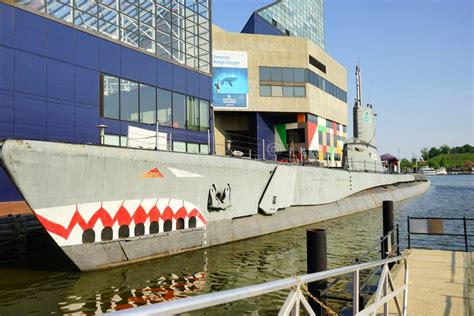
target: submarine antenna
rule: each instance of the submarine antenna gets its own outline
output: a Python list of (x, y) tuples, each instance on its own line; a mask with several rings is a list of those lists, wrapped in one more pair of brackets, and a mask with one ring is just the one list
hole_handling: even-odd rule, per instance
[(356, 74), (355, 72), (356, 78), (356, 86), (357, 92), (356, 90), (357, 95), (356, 102), (356, 107), (361, 107), (362, 103), (361, 94), (362, 89), (361, 84), (362, 86), (361, 78), (361, 74), (360, 67), (358, 64), (356, 67)]

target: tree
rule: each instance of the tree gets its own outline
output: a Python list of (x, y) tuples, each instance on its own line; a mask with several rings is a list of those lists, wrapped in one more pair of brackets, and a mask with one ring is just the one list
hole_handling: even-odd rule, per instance
[(425, 147), (421, 150), (421, 154), (424, 161), (425, 159), (425, 161), (429, 159), (429, 149), (426, 147)]
[(400, 163), (401, 171), (402, 169), (405, 173), (407, 171), (411, 171), (413, 168), (413, 163), (412, 163), (407, 159), (402, 159), (402, 161)]
[(468, 144), (467, 144), (463, 146), (459, 149), (460, 154), (461, 153), (470, 153), (474, 152), (474, 148)]
[(428, 166), (432, 168), (437, 169), (439, 168), (439, 166), (436, 162), (432, 161), (429, 161), (428, 164)]
[(439, 163), (441, 167), (446, 167), (446, 161), (444, 157), (442, 159), (441, 157), (440, 163)]
[(440, 149), (439, 151), (436, 147), (432, 147), (429, 151), (428, 154), (428, 158), (432, 158), (437, 156), (441, 154)]
[(449, 154), (451, 149), (450, 146), (446, 145), (448, 144), (443, 144), (445, 145), (442, 145), (439, 149), (442, 154)]

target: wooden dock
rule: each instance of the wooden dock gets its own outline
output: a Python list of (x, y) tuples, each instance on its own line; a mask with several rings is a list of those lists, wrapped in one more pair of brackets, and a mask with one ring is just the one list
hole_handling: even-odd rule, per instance
[[(457, 316), (465, 316), (474, 315), (474, 253), (432, 250), (412, 249), (408, 257), (409, 273), (408, 306), (406, 314), (416, 316), (437, 316), (435, 315), (446, 316), (450, 315)], [(395, 278), (395, 287), (403, 286), (403, 281), (404, 273), (402, 268)], [(396, 308), (393, 300), (389, 307), (390, 315), (396, 315)]]

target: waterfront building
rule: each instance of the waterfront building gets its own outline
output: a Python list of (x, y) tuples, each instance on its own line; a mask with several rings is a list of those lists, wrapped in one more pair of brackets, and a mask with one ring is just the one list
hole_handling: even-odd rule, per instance
[[(129, 125), (155, 131), (155, 122), (160, 121), (160, 132), (166, 133), (170, 150), (207, 154), (212, 151), (210, 132), (213, 131), (210, 111), (211, 91), (210, 59), (211, 49), (210, 0), (92, 0), (88, 1), (0, 0), (0, 139), (18, 138), (78, 143), (97, 144), (101, 142), (99, 125), (107, 125), (102, 141), (107, 145), (126, 146)], [(4, 202), (18, 201), (22, 198), (4, 172), (0, 168), (0, 213), (12, 211), (19, 205)]]
[[(324, 51), (323, 0), (289, 1), (277, 1), (277, 2), (254, 12), (241, 33), (229, 33), (214, 25), (213, 30), (214, 77), (213, 98), (215, 121), (215, 131), (216, 153), (224, 155), (236, 151), (243, 155), (261, 159), (285, 161), (304, 156), (311, 161), (316, 161), (325, 166), (341, 166), (343, 149), (347, 136), (348, 115), (347, 100), (347, 76), (346, 69)], [(237, 54), (241, 54), (245, 60), (238, 68), (245, 68), (246, 73), (236, 72), (234, 65), (238, 58)], [(246, 81), (248, 85), (243, 85), (238, 81)]]

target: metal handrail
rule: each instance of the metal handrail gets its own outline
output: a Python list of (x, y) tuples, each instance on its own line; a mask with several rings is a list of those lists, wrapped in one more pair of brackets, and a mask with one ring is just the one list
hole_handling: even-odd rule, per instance
[[(474, 221), (474, 218), (460, 217), (415, 217), (407, 216), (407, 225), (408, 247), (410, 250), (411, 246), (411, 235), (439, 236), (464, 237), (465, 252), (469, 252), (469, 246), (468, 237), (474, 237), (474, 234), (468, 234), (467, 223), (469, 221)], [(410, 220), (426, 220), (428, 224), (429, 220), (439, 220), (443, 222), (446, 221), (462, 221), (463, 229), (463, 234), (447, 233), (443, 232), (431, 231), (427, 230), (423, 232), (415, 232), (411, 230)]]
[[(213, 293), (205, 294), (180, 300), (178, 300), (152, 305), (148, 305), (122, 311), (112, 312), (111, 315), (171, 315), (194, 311), (210, 307), (237, 301), (287, 289), (298, 288), (302, 282), (305, 284), (323, 280), (345, 274), (352, 274), (358, 280), (359, 271), (381, 266), (387, 267), (388, 264), (404, 260), (406, 265), (407, 253), (403, 255), (382, 260), (344, 267), (334, 269), (326, 271), (278, 280), (250, 286)], [(354, 315), (358, 314), (359, 287), (357, 286), (353, 292), (354, 308)]]

